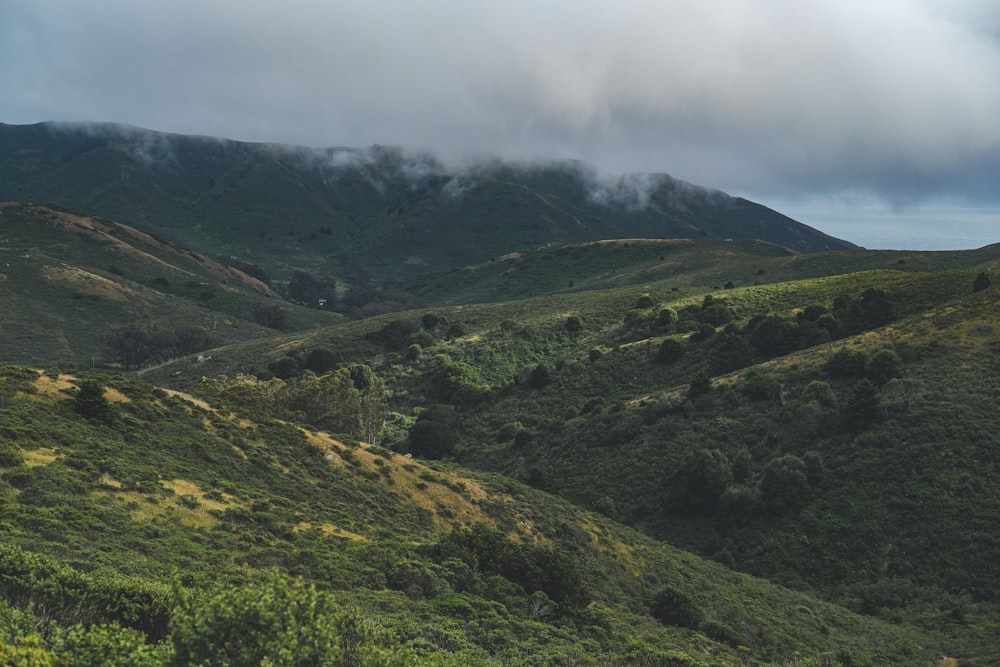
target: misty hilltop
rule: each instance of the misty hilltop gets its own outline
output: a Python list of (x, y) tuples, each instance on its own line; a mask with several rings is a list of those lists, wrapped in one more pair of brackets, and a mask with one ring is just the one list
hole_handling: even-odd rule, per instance
[(261, 265), (280, 277), (298, 267), (336, 274), (359, 269), (387, 278), (447, 270), (550, 244), (576, 243), (615, 238), (726, 238), (763, 240), (803, 253), (855, 248), (761, 205), (658, 173), (607, 177), (581, 162), (511, 163), (492, 160), (455, 169), (430, 155), (379, 145), (363, 148), (310, 148), (170, 134), (113, 124), (41, 124), (20, 126), (0, 124), (0, 199), (53, 204), (116, 220), (210, 252)]

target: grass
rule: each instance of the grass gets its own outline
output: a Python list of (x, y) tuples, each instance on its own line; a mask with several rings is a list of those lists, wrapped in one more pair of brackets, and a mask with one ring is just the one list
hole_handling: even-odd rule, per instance
[[(369, 445), (348, 445), (326, 434), (284, 423), (239, 420), (156, 391), (130, 378), (105, 378), (106, 384), (131, 400), (118, 404), (122, 420), (112, 428), (75, 417), (64, 392), (45, 394), (40, 401), (21, 393), (0, 418), (0, 435), (21, 424), (24, 450), (38, 452), (37, 441), (59, 441), (59, 456), (40, 461), (30, 477), (3, 475), (23, 490), (7, 498), (0, 520), (7, 527), (7, 543), (50, 555), (102, 577), (112, 571), (153, 580), (178, 570), (186, 586), (198, 587), (218, 578), (240, 587), (273, 565), (340, 590), (344, 600), (381, 618), (400, 641), (441, 650), (429, 628), (445, 629), (467, 664), (482, 664), (484, 654), (506, 664), (518, 664), (517, 652), (585, 657), (578, 647), (629, 665), (627, 646), (669, 646), (691, 664), (742, 664), (739, 651), (725, 643), (685, 629), (662, 626), (647, 615), (644, 606), (658, 586), (673, 585), (689, 592), (707, 617), (732, 627), (756, 662), (780, 661), (797, 652), (818, 658), (843, 645), (863, 656), (875, 650), (896, 657), (908, 654), (916, 664), (931, 664), (935, 649), (918, 648), (910, 630), (867, 619), (694, 557), (546, 494), (496, 476), (440, 464), (430, 465)], [(456, 561), (430, 559), (429, 550), (453, 530), (480, 524), (495, 526), (515, 544), (553, 550), (577, 564), (590, 605), (547, 622), (529, 619), (526, 593), (495, 593), (478, 574), (457, 589), (445, 582), (456, 575)], [(489, 622), (508, 638), (503, 645), (493, 644), (480, 624)], [(794, 609), (811, 608), (818, 620), (805, 622)], [(2, 381), (27, 382), (5, 368)], [(232, 450), (235, 443), (249, 456), (245, 459)], [(421, 628), (405, 629), (422, 617)]]

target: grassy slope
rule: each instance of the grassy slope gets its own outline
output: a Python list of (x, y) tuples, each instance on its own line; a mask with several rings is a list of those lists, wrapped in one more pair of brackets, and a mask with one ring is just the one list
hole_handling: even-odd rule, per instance
[[(396, 408), (402, 412), (444, 399), (433, 389), (442, 354), (471, 363), (493, 390), (487, 401), (462, 408), (459, 458), (468, 465), (502, 471), (644, 528), (650, 533), (796, 587), (811, 588), (862, 611), (942, 627), (967, 640), (971, 654), (991, 655), (987, 640), (997, 628), (996, 583), (1000, 578), (990, 557), (997, 547), (990, 524), (997, 508), (995, 396), (997, 288), (969, 294), (976, 271), (904, 272), (896, 269), (716, 291), (741, 321), (766, 312), (791, 313), (810, 304), (831, 304), (838, 295), (854, 298), (875, 285), (889, 294), (899, 317), (891, 326), (762, 363), (757, 370), (778, 380), (784, 397), (748, 401), (744, 396), (745, 370), (715, 380), (730, 390), (708, 396), (683, 415), (671, 409), (695, 373), (710, 369), (711, 347), (694, 347), (681, 365), (666, 366), (653, 362), (661, 336), (625, 323), (641, 290), (649, 292), (655, 304), (681, 307), (702, 302), (704, 290), (673, 291), (663, 283), (591, 292), (434, 310), (466, 328), (463, 336), (429, 349), (415, 361), (387, 354), (365, 337), (395, 318), (419, 322), (420, 312), (394, 315), (281, 339), (278, 345), (251, 344), (218, 352), (219, 370), (251, 369), (292, 350), (328, 346), (349, 357), (370, 358), (396, 392)], [(820, 453), (827, 471), (800, 512), (694, 513), (677, 507), (672, 480), (689, 452), (704, 447), (721, 450), (728, 458), (745, 449), (751, 457), (751, 484), (756, 484), (768, 464), (782, 454)], [(850, 382), (827, 377), (820, 365), (842, 346), (874, 351), (891, 345), (903, 356), (903, 377), (918, 387), (915, 400), (884, 393), (884, 420), (858, 433), (842, 429), (840, 411), (849, 400)], [(819, 411), (801, 397), (806, 384), (815, 379), (831, 382), (838, 408)], [(552, 384), (540, 390), (527, 387), (524, 371), (540, 361), (557, 362)], [(992, 248), (966, 255), (932, 254), (931, 261), (986, 267), (994, 261)], [(530, 445), (521, 448), (499, 433), (516, 420), (533, 434)], [(584, 330), (571, 334), (564, 326), (568, 314), (580, 315)], [(587, 359), (594, 347), (606, 351), (596, 362)], [(907, 264), (920, 263), (926, 255), (907, 255)], [(874, 262), (897, 259), (881, 252)], [(154, 378), (178, 370), (166, 366)]]
[[(932, 664), (947, 642), (864, 617), (704, 561), (542, 493), (501, 478), (448, 467), (436, 469), (392, 453), (271, 421), (250, 422), (131, 380), (99, 376), (120, 416), (111, 424), (85, 420), (71, 410), (74, 377), (5, 367), (1, 374), (0, 448), (4, 451), (2, 524), (7, 544), (46, 554), (101, 578), (126, 575), (149, 581), (177, 575), (185, 587), (199, 588), (217, 579), (244, 586), (272, 565), (338, 591), (343, 602), (379, 618), (394, 643), (459, 654), (470, 664), (518, 664), (520, 659), (571, 660), (578, 664), (643, 664), (654, 656), (692, 665), (744, 664), (851, 654), (858, 662)], [(578, 566), (585, 606), (549, 619), (532, 616), (526, 599), (511, 591), (497, 598), (485, 582), (458, 584), (453, 563), (437, 561), (419, 545), (432, 545), (453, 529), (478, 523), (492, 526), (521, 543), (551, 546)], [(747, 647), (741, 650), (682, 627), (662, 626), (647, 615), (654, 591), (666, 586), (688, 595), (703, 615), (700, 627), (710, 634)]]
[(169, 244), (127, 226), (40, 206), (0, 203), (0, 306), (5, 314), (0, 326), (0, 359), (33, 362), (63, 361), (81, 363), (106, 362), (103, 339), (113, 328), (128, 324), (171, 330), (179, 325), (204, 329), (217, 344), (271, 335), (275, 332), (252, 322), (255, 307), (280, 303), (289, 326), (301, 328), (336, 322), (340, 316), (285, 304), (267, 285), (210, 258)]
[(621, 239), (591, 243), (538, 249), (509, 255), (490, 262), (439, 274), (429, 274), (415, 279), (407, 286), (430, 303), (442, 305), (499, 301), (632, 285), (639, 286), (664, 282), (676, 286), (720, 287), (727, 283), (743, 286), (882, 269), (919, 272), (949, 270), (962, 268), (988, 270), (1000, 267), (1000, 246), (990, 246), (974, 251), (919, 252), (915, 251), (871, 251), (863, 250), (800, 254), (772, 244), (756, 241)]

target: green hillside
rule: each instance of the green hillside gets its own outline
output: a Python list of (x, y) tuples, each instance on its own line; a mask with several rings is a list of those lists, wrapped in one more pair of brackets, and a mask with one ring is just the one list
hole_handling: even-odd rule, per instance
[[(0, 369), (0, 477), (2, 481), (0, 575), (0, 656), (15, 664), (186, 664), (205, 658), (215, 664), (257, 664), (264, 655), (285, 665), (341, 657), (334, 664), (541, 665), (933, 664), (941, 655), (962, 651), (961, 638), (876, 620), (726, 569), (505, 478), (411, 459), (396, 453), (266, 417), (251, 420), (129, 378), (83, 373), (71, 375), (7, 366)], [(279, 651), (296, 650), (297, 662)]]
[[(242, 271), (121, 224), (42, 206), (0, 202), (0, 307), (5, 315), (0, 320), (0, 360), (39, 363), (62, 361), (78, 364), (139, 365), (194, 353), (215, 345), (273, 335), (276, 328), (290, 330), (330, 324), (344, 319), (341, 315), (290, 304), (268, 285)], [(118, 334), (114, 346), (107, 342)]]
[(429, 303), (441, 305), (490, 302), (635, 285), (665, 284), (718, 289), (725, 285), (740, 287), (881, 269), (921, 272), (960, 269), (996, 270), (1000, 265), (1000, 248), (990, 246), (970, 251), (851, 251), (800, 253), (769, 243), (750, 240), (722, 240), (614, 239), (590, 243), (552, 246), (508, 255), (477, 265), (417, 277), (406, 283), (407, 288)]
[(284, 281), (296, 268), (356, 281), (359, 271), (379, 277), (402, 277), (465, 266), (553, 242), (570, 243), (615, 238), (758, 238), (801, 251), (835, 250), (853, 247), (757, 204), (661, 175), (632, 175), (605, 182), (583, 164), (513, 165), (489, 162), (462, 171), (451, 171), (429, 156), (386, 147), (311, 149), (165, 134), (123, 126), (45, 124), (22, 126), (0, 125), (0, 198), (54, 204), (119, 221), (211, 254), (221, 254), (262, 266)]
[(1000, 665), (1000, 410), (1000, 243), (965, 252), (867, 251), (824, 235), (759, 205), (657, 174), (606, 180), (581, 163), (483, 164), (453, 172), (430, 157), (388, 147), (312, 149), (170, 135), (114, 125), (0, 125), (0, 472), (0, 665), (554, 665), (715, 666)]
[[(383, 446), (503, 473), (740, 570), (764, 576), (876, 617), (956, 632), (986, 665), (997, 658), (991, 639), (1000, 628), (997, 601), (997, 458), (996, 387), (1000, 298), (984, 272), (883, 270), (721, 290), (669, 287), (669, 281), (630, 287), (401, 313), (214, 351), (211, 372), (228, 378), (241, 371), (267, 377), (277, 372), (291, 387), (319, 350), (333, 350), (341, 362), (366, 359), (387, 383), (393, 413), (381, 438)], [(173, 364), (147, 372), (149, 378), (190, 385), (202, 370)], [(995, 262), (989, 249), (961, 257), (944, 255), (927, 261), (985, 266)], [(195, 385), (204, 395), (240, 400), (224, 382)]]

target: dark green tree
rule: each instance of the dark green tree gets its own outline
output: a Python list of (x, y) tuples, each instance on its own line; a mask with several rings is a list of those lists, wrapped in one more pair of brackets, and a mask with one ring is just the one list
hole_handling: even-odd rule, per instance
[(661, 344), (657, 353), (657, 362), (666, 364), (673, 363), (680, 360), (684, 355), (686, 351), (686, 345), (681, 341), (674, 338), (667, 338)]
[(89, 419), (97, 419), (109, 423), (115, 419), (115, 413), (113, 407), (105, 396), (104, 386), (95, 380), (82, 380), (74, 397), (74, 410), (79, 414)]
[(973, 292), (981, 291), (987, 289), (991, 284), (989, 276), (984, 272), (982, 272), (976, 276), (973, 285)]
[(802, 507), (807, 500), (810, 493), (808, 470), (806, 463), (797, 456), (789, 454), (778, 457), (767, 464), (762, 475), (759, 485), (761, 499), (765, 505), (774, 511), (796, 510)]
[(867, 378), (876, 385), (881, 386), (887, 384), (891, 379), (898, 378), (901, 374), (901, 369), (902, 363), (899, 356), (895, 351), (888, 349), (884, 349), (875, 353), (867, 364), (866, 373)]
[(708, 512), (713, 510), (719, 497), (734, 478), (731, 464), (727, 457), (718, 449), (700, 448), (690, 453), (683, 464), (676, 479), (683, 492), (684, 505), (692, 509)]
[(843, 409), (842, 416), (845, 426), (852, 430), (862, 430), (878, 420), (881, 414), (881, 408), (879, 390), (871, 381), (866, 378), (857, 382), (852, 386), (848, 400)]
[(695, 629), (702, 623), (703, 615), (699, 607), (689, 595), (673, 587), (667, 587), (660, 590), (655, 596), (650, 606), (650, 614), (665, 625)]

